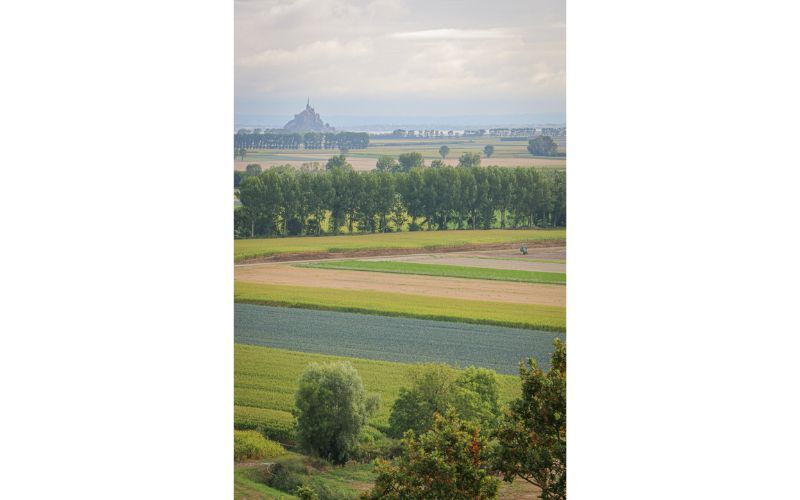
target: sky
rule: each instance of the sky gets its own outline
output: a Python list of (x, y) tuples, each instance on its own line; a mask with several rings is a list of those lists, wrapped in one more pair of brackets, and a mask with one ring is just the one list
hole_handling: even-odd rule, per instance
[(307, 97), (325, 121), (334, 126), (384, 123), (390, 125), (406, 123), (505, 124), (565, 123), (566, 80), (566, 8), (563, 0), (235, 0), (235, 122), (280, 127), (305, 107)]

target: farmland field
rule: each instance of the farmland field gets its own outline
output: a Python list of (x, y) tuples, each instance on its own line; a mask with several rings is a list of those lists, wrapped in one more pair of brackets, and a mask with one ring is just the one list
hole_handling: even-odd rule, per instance
[(431, 300), (428, 296), (386, 292), (382, 293), (363, 291), (252, 283), (235, 281), (234, 300), (238, 302), (310, 309), (317, 309), (442, 320), (556, 331), (566, 331), (565, 307), (531, 304), (523, 306), (514, 303), (442, 298)]
[[(367, 148), (352, 150), (346, 153), (347, 161), (352, 164), (354, 169), (362, 171), (374, 169), (378, 157), (382, 155), (397, 156), (402, 153), (415, 152), (422, 154), (427, 165), (434, 160), (440, 160), (439, 147), (446, 144), (450, 150), (444, 162), (453, 166), (457, 165), (459, 156), (464, 153), (480, 153), (482, 166), (514, 167), (519, 166), (528, 167), (566, 169), (566, 157), (533, 157), (527, 150), (527, 141), (503, 141), (498, 137), (488, 137), (472, 138), (400, 139), (372, 138)], [(257, 163), (266, 168), (272, 166), (288, 164), (298, 167), (305, 163), (318, 163), (322, 168), (330, 157), (339, 154), (339, 150), (260, 150), (248, 151), (245, 159), (235, 161), (235, 169), (244, 170), (247, 164)], [(566, 152), (566, 138), (553, 138), (559, 146), (559, 151)], [(491, 145), (495, 148), (494, 153), (489, 159), (484, 156), (483, 149), (487, 145)]]
[(237, 266), (234, 273), (235, 280), (239, 282), (321, 288), (336, 290), (370, 291), (379, 293), (406, 294), (426, 296), (436, 300), (441, 297), (452, 299), (460, 299), (523, 304), (537, 304), (563, 307), (566, 302), (566, 289), (559, 285), (512, 282), (488, 281), (459, 278), (428, 276), (409, 274), (385, 273), (304, 267), (279, 262), (253, 265)]
[[(307, 353), (250, 345), (234, 344), (234, 425), (240, 429), (262, 429), (276, 440), (285, 442), (293, 439), (293, 418), (291, 413), (298, 379), (309, 363), (315, 362), (350, 361), (362, 377), (366, 390), (380, 394), (381, 404), (377, 413), (370, 419), (370, 424), (378, 428), (387, 428), (389, 411), (401, 388), (409, 385), (409, 375), (416, 369), (414, 365), (401, 363)], [(501, 403), (519, 396), (520, 388), (518, 376), (498, 375)]]
[(451, 249), (476, 245), (507, 244), (538, 242), (548, 241), (563, 244), (566, 238), (566, 229), (538, 229), (498, 230), (468, 230), (424, 231), (393, 233), (375, 233), (360, 235), (349, 235), (314, 237), (298, 237), (255, 239), (239, 239), (234, 241), (234, 261), (241, 261), (246, 259), (283, 254), (306, 253), (343, 253), (360, 250), (409, 249), (428, 250), (442, 248)]
[(390, 317), (368, 316), (351, 313), (292, 309), (236, 303), (234, 341), (239, 343), (327, 354), (407, 363), (422, 362), (442, 362), (461, 367), (474, 365), (490, 368), (498, 372), (513, 375), (518, 373), (518, 363), (529, 357), (535, 358), (540, 366), (548, 366), (554, 338), (564, 339), (564, 334), (558, 333), (449, 322)]
[(491, 280), (554, 284), (566, 284), (566, 275), (562, 273), (528, 271), (508, 269), (485, 268), (473, 266), (463, 266), (390, 261), (366, 260), (341, 260), (337, 261), (318, 262), (305, 264), (295, 264), (300, 267), (381, 272), (386, 273), (409, 274)]

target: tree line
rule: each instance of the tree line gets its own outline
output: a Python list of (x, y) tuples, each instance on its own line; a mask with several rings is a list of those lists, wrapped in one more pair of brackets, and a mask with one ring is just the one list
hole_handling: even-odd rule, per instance
[(257, 165), (252, 165), (248, 172), (234, 174), (239, 182), (237, 195), (242, 205), (234, 211), (235, 236), (242, 237), (337, 234), (343, 229), (349, 232), (383, 232), (429, 230), (540, 227), (562, 227), (566, 225), (566, 175), (564, 171), (527, 168), (511, 168), (468, 166), (419, 167), (409, 160), (409, 170), (396, 169), (355, 172), (341, 154), (329, 160), (325, 170), (297, 170), (289, 166), (274, 167), (262, 172)]
[(365, 149), (369, 143), (369, 134), (350, 132), (326, 133), (308, 132), (304, 134), (296, 133), (264, 132), (259, 129), (252, 131), (245, 129), (240, 129), (234, 136), (234, 147), (235, 151), (242, 149), (248, 150), (259, 149), (299, 149), (300, 145), (304, 145), (305, 149), (317, 150), (334, 149), (345, 151), (352, 149)]

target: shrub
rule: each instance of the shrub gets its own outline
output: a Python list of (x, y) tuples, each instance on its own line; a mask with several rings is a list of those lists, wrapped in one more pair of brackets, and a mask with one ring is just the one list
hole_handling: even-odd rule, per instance
[(286, 452), (280, 444), (267, 439), (257, 431), (251, 430), (234, 430), (234, 457), (235, 461), (240, 461), (249, 459), (254, 460), (281, 455)]

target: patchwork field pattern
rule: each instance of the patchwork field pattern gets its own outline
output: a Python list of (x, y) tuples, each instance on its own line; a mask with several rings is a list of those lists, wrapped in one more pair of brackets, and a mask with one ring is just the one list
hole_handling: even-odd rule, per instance
[(552, 284), (562, 285), (566, 283), (566, 275), (562, 273), (476, 267), (477, 266), (463, 266), (394, 261), (364, 260), (340, 260), (336, 261), (325, 261), (296, 265), (304, 267), (381, 272), (386, 273), (408, 274), (490, 280)]
[(566, 328), (566, 311), (564, 307), (529, 304), (523, 306), (513, 303), (441, 298), (434, 300), (427, 296), (397, 293), (362, 291), (255, 283), (235, 281), (234, 297), (236, 302), (278, 306), (351, 312), (473, 323), (563, 332)]
[[(313, 362), (350, 361), (362, 377), (366, 390), (380, 394), (381, 404), (376, 414), (370, 419), (370, 424), (384, 430), (388, 425), (389, 411), (401, 388), (409, 385), (409, 377), (416, 366), (409, 364), (307, 353), (242, 344), (234, 345), (234, 423), (236, 429), (258, 429), (278, 441), (285, 442), (294, 440), (292, 409), (298, 378), (308, 365)], [(520, 394), (519, 377), (507, 375), (498, 375), (501, 402), (506, 403)]]
[(529, 356), (535, 358), (540, 366), (548, 367), (555, 337), (564, 340), (564, 334), (493, 326), (402, 318), (371, 316), (350, 313), (303, 310), (236, 303), (234, 340), (238, 343), (344, 356), (409, 363), (420, 362), (444, 362), (456, 367), (479, 366), (493, 369), (499, 373), (514, 375), (518, 373), (518, 364)]

